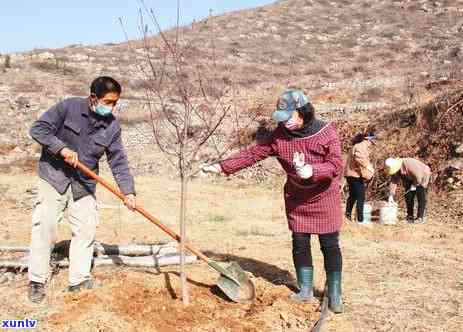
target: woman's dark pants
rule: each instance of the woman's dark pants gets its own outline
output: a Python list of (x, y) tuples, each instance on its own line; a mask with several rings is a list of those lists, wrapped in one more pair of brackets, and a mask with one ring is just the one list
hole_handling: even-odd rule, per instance
[(349, 192), (349, 196), (346, 203), (346, 217), (351, 219), (353, 207), (356, 203), (357, 219), (358, 222), (363, 222), (363, 214), (365, 199), (365, 183), (363, 179), (364, 178), (347, 177), (346, 178), (348, 184)]
[[(333, 232), (335, 233), (319, 234), (319, 240), (324, 259), (324, 267), (327, 272), (338, 271), (342, 271), (342, 257), (339, 245), (339, 232)], [(310, 242), (311, 234), (303, 233), (293, 233), (292, 237), (293, 239), (293, 255), (294, 265), (297, 267), (311, 267), (313, 266)]]

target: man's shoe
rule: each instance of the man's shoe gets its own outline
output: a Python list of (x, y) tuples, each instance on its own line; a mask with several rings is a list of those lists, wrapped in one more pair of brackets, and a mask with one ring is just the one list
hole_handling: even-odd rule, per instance
[(101, 284), (91, 279), (88, 279), (76, 285), (70, 286), (68, 287), (68, 291), (74, 293), (82, 291), (80, 290), (85, 290), (92, 289), (101, 288)]
[(296, 271), (299, 288), (299, 292), (291, 295), (289, 299), (296, 301), (309, 301), (313, 299), (313, 276), (314, 272), (313, 267), (300, 267), (295, 269)]
[(29, 285), (28, 296), (29, 300), (34, 303), (39, 303), (43, 301), (46, 295), (45, 290), (45, 285), (42, 283), (31, 281), (30, 281)]
[(413, 216), (408, 216), (407, 215), (406, 220), (408, 224), (412, 224), (415, 223), (415, 220)]

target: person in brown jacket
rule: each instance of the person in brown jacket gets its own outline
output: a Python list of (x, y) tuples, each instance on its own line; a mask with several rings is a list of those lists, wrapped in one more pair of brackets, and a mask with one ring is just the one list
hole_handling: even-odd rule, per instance
[(402, 181), (406, 191), (405, 198), (407, 209), (407, 222), (412, 223), (415, 221), (414, 216), (414, 201), (416, 196), (418, 201), (417, 223), (425, 223), (426, 219), (425, 218), (427, 195), (427, 190), (431, 181), (432, 172), (429, 166), (418, 160), (413, 158), (388, 158), (385, 162), (385, 169), (387, 174), (391, 176), (390, 191), (389, 202), (394, 202), (394, 197), (398, 184)]
[(351, 221), (353, 208), (356, 203), (357, 217), (358, 224), (365, 225), (370, 223), (364, 220), (363, 214), (365, 198), (365, 182), (371, 180), (374, 174), (374, 168), (370, 160), (370, 150), (371, 146), (377, 138), (373, 132), (368, 133), (360, 133), (355, 136), (353, 140), (353, 146), (348, 155), (344, 175), (348, 184), (349, 192), (349, 196), (346, 203), (346, 209), (345, 216)]

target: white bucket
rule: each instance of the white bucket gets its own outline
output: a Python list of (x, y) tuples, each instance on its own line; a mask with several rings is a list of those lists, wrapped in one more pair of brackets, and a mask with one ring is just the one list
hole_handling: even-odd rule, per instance
[(367, 223), (371, 222), (371, 217), (372, 207), (369, 203), (365, 203), (364, 205), (363, 212), (363, 222)]
[(380, 210), (380, 224), (387, 225), (395, 225), (397, 221), (398, 208), (397, 204), (391, 203), (386, 203)]

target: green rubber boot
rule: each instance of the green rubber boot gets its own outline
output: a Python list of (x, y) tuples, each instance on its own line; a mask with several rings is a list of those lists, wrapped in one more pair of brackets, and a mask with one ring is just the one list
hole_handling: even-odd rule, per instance
[(299, 288), (299, 292), (291, 295), (290, 299), (297, 301), (308, 301), (313, 299), (313, 271), (314, 273), (313, 267), (296, 267), (296, 271)]
[(327, 282), (328, 290), (329, 304), (329, 308), (335, 313), (343, 313), (342, 291), (341, 286), (341, 281), (342, 271), (334, 271), (332, 272), (327, 272)]

